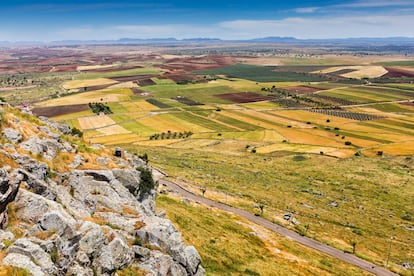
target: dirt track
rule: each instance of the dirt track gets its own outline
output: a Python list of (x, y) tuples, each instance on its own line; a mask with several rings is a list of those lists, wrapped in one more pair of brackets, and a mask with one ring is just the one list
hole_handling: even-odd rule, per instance
[(398, 275), (384, 268), (364, 260), (356, 256), (342, 251), (307, 237), (299, 235), (295, 232), (281, 226), (273, 223), (261, 217), (256, 216), (243, 210), (199, 196), (187, 190), (175, 183), (161, 178), (159, 181), (161, 185), (165, 185), (171, 190), (185, 197), (200, 203), (223, 210), (224, 211), (233, 213), (242, 217), (248, 220), (280, 234), (293, 241), (294, 241), (323, 253), (330, 255), (345, 262), (356, 266), (368, 272), (378, 275), (385, 276)]

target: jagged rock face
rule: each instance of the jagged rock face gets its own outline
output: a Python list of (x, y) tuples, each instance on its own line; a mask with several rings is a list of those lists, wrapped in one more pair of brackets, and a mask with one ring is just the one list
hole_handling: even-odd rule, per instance
[[(0, 250), (5, 247), (2, 240), (8, 240), (8, 244), (12, 243), (7, 249), (2, 263), (27, 269), (33, 275), (115, 275), (117, 270), (132, 266), (144, 269), (151, 275), (204, 275), (200, 257), (194, 247), (185, 245), (180, 235), (170, 221), (155, 214), (155, 190), (147, 191), (141, 187), (141, 173), (135, 168), (145, 166), (145, 162), (133, 155), (127, 154), (119, 163), (124, 168), (101, 170), (74, 170), (58, 174), (53, 180), (47, 177), (50, 170), (46, 163), (40, 162), (26, 155), (18, 154), (11, 143), (9, 151), (0, 150), (0, 154), (6, 154), (21, 167), (17, 169), (0, 169), (0, 226), (4, 227), (7, 223), (7, 206), (11, 201), (19, 227), (24, 233), (16, 238), (12, 233), (0, 231)], [(43, 157), (52, 160), (59, 151), (70, 151), (76, 147), (61, 140), (49, 127), (65, 132), (69, 134), (70, 130), (46, 119), (41, 118), (50, 127), (43, 126), (38, 128), (47, 138), (32, 137), (22, 142), (19, 135), (10, 130), (2, 133), (16, 146), (36, 154), (37, 150), (43, 153)], [(109, 157), (104, 157), (99, 161), (103, 166)], [(79, 157), (77, 164), (85, 161)]]

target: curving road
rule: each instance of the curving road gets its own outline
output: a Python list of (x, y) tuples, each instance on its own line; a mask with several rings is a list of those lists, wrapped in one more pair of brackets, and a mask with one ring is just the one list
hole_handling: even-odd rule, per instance
[(199, 196), (187, 190), (176, 183), (163, 179), (159, 179), (159, 183), (167, 187), (171, 190), (187, 198), (197, 202), (229, 212), (236, 214), (248, 220), (284, 236), (293, 241), (294, 241), (323, 253), (327, 254), (343, 261), (356, 266), (368, 272), (382, 276), (394, 276), (398, 275), (382, 267), (357, 257), (357, 256), (347, 253), (307, 237), (300, 235), (293, 231), (271, 222), (261, 217), (256, 216), (250, 213), (240, 209), (221, 203)]

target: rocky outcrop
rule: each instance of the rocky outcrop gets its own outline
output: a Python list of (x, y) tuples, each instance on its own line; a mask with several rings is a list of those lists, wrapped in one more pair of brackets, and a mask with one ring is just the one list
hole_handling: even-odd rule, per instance
[(21, 175), (15, 172), (9, 174), (5, 168), (1, 168), (0, 171), (0, 228), (4, 228), (7, 224), (7, 218), (8, 220), (7, 211), (7, 205), (14, 200), (19, 190), (19, 186), (22, 179)]
[[(63, 139), (56, 132), (70, 133), (70, 128), (55, 123), (45, 118), (40, 118), (46, 124), (38, 127), (39, 135), (24, 140), (19, 132), (11, 129), (2, 132), (4, 137), (12, 143), (0, 148), (0, 152), (18, 165), (0, 168), (0, 225), (3, 229), (8, 223), (8, 204), (13, 203), (13, 229), (18, 229), (19, 235), (14, 235), (10, 232), (0, 230), (0, 250), (5, 250), (4, 264), (20, 267), (28, 270), (33, 275), (115, 275), (118, 270), (132, 266), (147, 271), (147, 275), (204, 275), (200, 257), (194, 247), (185, 245), (180, 234), (168, 219), (156, 216), (155, 207), (156, 185), (150, 189), (153, 182), (146, 181), (144, 188), (142, 172), (149, 170), (144, 161), (129, 153), (124, 153), (122, 157), (101, 156), (97, 162), (100, 167), (112, 164), (105, 169), (93, 170), (79, 169), (86, 160), (80, 153), (74, 154), (76, 147)], [(65, 172), (57, 172), (50, 169), (54, 164), (50, 162), (62, 152), (72, 153), (73, 157), (67, 168), (73, 168)], [(96, 144), (94, 148), (103, 149)]]

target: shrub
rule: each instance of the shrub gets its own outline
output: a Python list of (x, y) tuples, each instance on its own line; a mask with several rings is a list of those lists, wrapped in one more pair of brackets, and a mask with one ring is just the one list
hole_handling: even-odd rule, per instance
[(138, 170), (141, 172), (140, 188), (140, 192), (139, 199), (141, 200), (155, 187), (155, 183), (152, 177), (152, 174), (150, 170), (142, 167), (137, 169)]
[(83, 132), (77, 128), (75, 127), (74, 126), (71, 130), (71, 134), (74, 136), (82, 137), (83, 136)]
[(134, 239), (133, 244), (134, 245), (142, 246), (142, 241), (140, 237), (138, 236), (137, 235)]
[(353, 144), (349, 141), (347, 141), (346, 140), (345, 145), (351, 145)]

